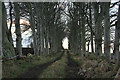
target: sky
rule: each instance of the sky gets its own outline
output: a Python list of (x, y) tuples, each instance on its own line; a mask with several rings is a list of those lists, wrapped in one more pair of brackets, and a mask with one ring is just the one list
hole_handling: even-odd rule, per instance
[[(22, 47), (27, 47), (31, 44), (32, 40), (30, 38), (32, 35), (32, 31), (33, 30), (29, 29), (23, 33), (24, 27), (21, 26), (22, 38)], [(15, 24), (12, 24), (12, 26), (11, 30), (14, 43), (14, 47), (16, 47), (16, 39), (15, 28)], [(22, 23), (26, 24), (29, 24), (29, 22), (22, 19), (20, 19), (20, 24), (24, 24)], [(10, 24), (8, 21), (7, 25), (8, 23), (8, 29)]]
[(67, 37), (65, 37), (62, 42), (63, 44), (62, 45), (64, 49), (68, 49), (69, 47), (68, 46), (69, 42)]

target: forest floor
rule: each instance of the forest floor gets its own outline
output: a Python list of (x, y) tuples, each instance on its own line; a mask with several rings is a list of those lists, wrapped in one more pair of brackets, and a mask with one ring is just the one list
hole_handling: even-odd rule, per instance
[(117, 69), (115, 72), (114, 69), (115, 64), (113, 63), (111, 63), (102, 57), (100, 57), (96, 55), (92, 54), (88, 54), (87, 56), (83, 57), (79, 54), (75, 54), (66, 51), (63, 55), (63, 52), (61, 53), (56, 54), (52, 55), (45, 55), (38, 57), (31, 57), (26, 60), (12, 61), (8, 61), (3, 63), (3, 78), (37, 78), (35, 79), (44, 78), (114, 78), (117, 72)]

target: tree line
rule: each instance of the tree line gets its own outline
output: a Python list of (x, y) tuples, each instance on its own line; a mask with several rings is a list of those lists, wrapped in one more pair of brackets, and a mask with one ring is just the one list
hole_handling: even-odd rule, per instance
[[(26, 18), (30, 23), (29, 29), (30, 27), (32, 31), (33, 44), (34, 54), (34, 55), (39, 56), (46, 53), (48, 54), (53, 52), (56, 53), (56, 52), (61, 50), (62, 48), (62, 38), (63, 40), (65, 33), (64, 35), (63, 29), (64, 31), (64, 27), (62, 27), (64, 23), (61, 22), (61, 14), (62, 6), (61, 8), (59, 4), (61, 4), (62, 3), (42, 2), (38, 3), (34, 3), (28, 2), (29, 3), (21, 2), (23, 3), (18, 2), (14, 2), (12, 3), (11, 2), (7, 3), (9, 11), (10, 12), (6, 12), (7, 10), (4, 3), (2, 3), (2, 37), (3, 35), (2, 40), (3, 54), (2, 54), (4, 58), (10, 58), (16, 56), (21, 57), (22, 55), (22, 47), (21, 40), (22, 42), (20, 20), (22, 18)], [(13, 40), (11, 32), (11, 28), (14, 20), (15, 24), (15, 28), (16, 40), (16, 52), (15, 52), (13, 44)], [(10, 26), (8, 29), (7, 20), (8, 19), (9, 19), (11, 23), (10, 22)], [(8, 15), (7, 17), (7, 13), (9, 13)]]
[[(86, 43), (88, 43), (88, 50), (90, 44), (92, 53), (94, 53), (100, 56), (105, 56), (106, 59), (111, 60), (110, 46), (111, 42), (111, 38), (110, 33), (111, 35), (111, 31), (110, 27), (115, 26), (115, 31), (114, 48), (113, 53), (118, 64), (120, 64), (119, 41), (120, 43), (120, 31), (119, 27), (120, 23), (120, 4), (119, 6), (117, 14), (114, 14), (110, 15), (110, 11), (113, 7), (119, 3), (119, 2), (112, 3), (110, 2), (59, 2), (38, 2), (40, 3), (34, 2), (9, 2), (8, 4), (9, 8), (9, 12), (6, 11), (6, 8), (4, 3), (2, 3), (2, 41), (3, 57), (8, 58), (10, 58), (14, 56), (22, 56), (22, 47), (21, 42), (22, 40), (21, 35), (20, 18), (26, 18), (30, 23), (29, 29), (30, 27), (32, 31), (34, 55), (39, 56), (42, 54), (56, 52), (61, 50), (62, 48), (62, 39), (67, 35), (69, 39), (70, 49), (73, 53), (78, 53), (83, 55), (81, 56), (85, 56), (87, 52), (86, 51)], [(14, 21), (16, 30), (15, 29), (16, 37), (16, 53), (14, 49), (12, 35), (11, 33), (12, 21)], [(10, 27), (8, 28), (7, 24), (7, 20), (8, 18), (7, 13), (9, 13)], [(66, 22), (62, 21), (62, 18), (66, 16), (70, 18), (67, 18)], [(104, 44), (104, 54), (102, 54), (102, 44)], [(66, 34), (64, 29), (69, 29)], [(114, 17), (118, 17), (113, 20), (112, 21), (110, 20)], [(94, 41), (95, 43), (95, 49), (94, 46)]]
[[(74, 3), (69, 3), (68, 8), (68, 12), (63, 11), (64, 14), (68, 16), (69, 16), (70, 19), (69, 20), (68, 25), (70, 29), (69, 39), (70, 43), (70, 49), (75, 53), (79, 53), (83, 56), (85, 56), (87, 52), (86, 51), (86, 46), (89, 52), (89, 46), (91, 46), (91, 52), (97, 54), (95, 55), (103, 56), (108, 60), (114, 59), (113, 58), (114, 55), (114, 58), (117, 62), (118, 66), (120, 63), (120, 54), (119, 50), (120, 34), (119, 35), (120, 29), (119, 30), (120, 20), (120, 7), (119, 2), (112, 3), (110, 2), (91, 2), (87, 3), (83, 2), (72, 2)], [(112, 33), (111, 27), (115, 26), (115, 37), (113, 42), (111, 39), (111, 31)], [(118, 7), (118, 12), (113, 14), (110, 12), (113, 7), (118, 4), (119, 8)], [(112, 55), (110, 52), (111, 42), (115, 43), (114, 44), (114, 47)], [(104, 53), (103, 55), (102, 48), (102, 44), (104, 44)], [(118, 17), (112, 20), (111, 20), (113, 17)], [(95, 49), (94, 47), (95, 44)]]

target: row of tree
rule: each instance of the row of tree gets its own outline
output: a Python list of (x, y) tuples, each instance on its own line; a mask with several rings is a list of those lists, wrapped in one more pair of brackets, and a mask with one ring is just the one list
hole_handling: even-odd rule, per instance
[[(29, 29), (30, 27), (32, 31), (33, 43), (34, 55), (38, 56), (42, 54), (47, 53), (56, 52), (62, 49), (62, 40), (64, 37), (64, 27), (61, 26), (64, 24), (61, 20), (61, 13), (62, 7), (59, 5), (63, 5), (60, 3), (47, 2), (33, 3), (29, 3), (31, 2), (25, 3), (21, 2), (23, 3), (13, 2), (15, 3), (8, 2), (10, 3), (6, 3), (6, 5), (3, 2), (2, 5), (2, 40), (3, 54), (1, 55), (5, 58), (11, 58), (16, 56), (21, 57), (22, 55), (22, 45), (21, 28), (20, 19), (23, 18), (27, 19), (28, 20), (30, 24)], [(13, 44), (13, 40), (11, 32), (11, 30), (13, 22), (15, 22), (15, 26), (16, 40), (16, 52), (15, 52)], [(9, 29), (7, 23), (7, 19), (9, 19), (11, 23), (10, 24)], [(8, 11), (10, 12), (6, 12), (7, 10), (7, 8), (5, 6), (8, 6)], [(9, 13), (8, 15), (6, 14)]]
[[(110, 46), (111, 42), (110, 37), (110, 28), (113, 26), (115, 26), (115, 33), (114, 48), (113, 52), (114, 56), (118, 63), (119, 65), (120, 63), (120, 54), (119, 50), (120, 34), (120, 4), (119, 6), (117, 15), (116, 14), (110, 15), (110, 9), (118, 3), (120, 2), (113, 3), (107, 2), (91, 2), (87, 3), (83, 2), (72, 2), (74, 3), (69, 3), (68, 7), (68, 11), (67, 12), (63, 11), (64, 14), (68, 16), (69, 16), (70, 19), (69, 20), (68, 25), (70, 29), (69, 39), (70, 45), (70, 49), (75, 53), (80, 53), (84, 56), (86, 53), (86, 43), (88, 43), (88, 51), (89, 49), (89, 45), (91, 45), (91, 49), (92, 53), (96, 53), (96, 54), (101, 56), (105, 56), (106, 59), (110, 60), (112, 56), (111, 57), (110, 50)], [(102, 42), (104, 42), (104, 55), (102, 52)], [(111, 21), (110, 19), (116, 16), (117, 16), (117, 17), (118, 18)], [(112, 23), (116, 22), (115, 23), (115, 24)], [(95, 45), (95, 49), (94, 46)], [(95, 44), (94, 43), (95, 41)]]
[[(11, 23), (9, 29), (7, 26), (7, 20), (6, 9), (4, 3), (2, 5), (2, 12), (3, 14), (2, 19), (3, 28), (2, 26), (3, 46), (2, 44), (3, 50), (3, 56), (9, 58), (18, 55), (19, 57), (22, 56), (22, 49), (21, 40), (22, 42), (21, 33), (20, 18), (26, 18), (30, 23), (29, 29), (30, 27), (32, 31), (34, 54), (37, 56), (46, 53), (56, 52), (62, 49), (62, 40), (65, 36), (64, 30), (68, 29), (67, 35), (68, 35), (70, 45), (70, 49), (75, 53), (79, 53), (83, 55), (83, 57), (86, 53), (86, 43), (88, 43), (88, 50), (89, 48), (89, 44), (91, 45), (91, 49), (92, 53), (96, 53), (98, 55), (102, 56), (102, 43), (104, 40), (104, 56), (109, 60), (111, 59), (110, 48), (111, 41), (110, 38), (110, 30), (111, 26), (115, 26), (115, 31), (114, 50), (114, 54), (115, 58), (120, 65), (119, 41), (120, 43), (120, 31), (119, 27), (120, 23), (120, 4), (119, 6), (117, 15), (116, 14), (110, 15), (110, 9), (120, 2), (111, 3), (109, 2), (92, 2), (87, 3), (85, 2), (57, 2), (49, 2), (29, 3), (31, 2), (25, 3), (16, 3), (18, 2), (11, 3), (10, 1), (9, 6), (9, 16)], [(16, 53), (15, 53), (11, 31), (12, 23), (13, 19), (15, 21), (16, 35), (17, 36), (16, 41)], [(117, 18), (111, 21), (111, 18), (115, 17), (116, 16), (118, 17)], [(95, 43), (95, 49), (94, 46), (94, 41)], [(64, 26), (68, 26), (69, 27), (64, 27)], [(116, 22), (115, 23), (115, 24), (112, 23)], [(65, 19), (66, 21), (63, 20)], [(69, 31), (70, 28), (70, 33)]]

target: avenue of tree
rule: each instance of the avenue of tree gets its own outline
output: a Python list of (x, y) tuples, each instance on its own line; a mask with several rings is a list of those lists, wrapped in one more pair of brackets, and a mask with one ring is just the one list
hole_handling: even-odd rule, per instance
[[(21, 40), (22, 42), (21, 33), (20, 18), (24, 18), (28, 20), (30, 24), (30, 26), (28, 26), (24, 25), (29, 28), (31, 28), (32, 32), (33, 45), (34, 53), (35, 56), (39, 56), (43, 54), (48, 54), (62, 50), (62, 42), (63, 38), (67, 36), (69, 40), (69, 49), (74, 53), (78, 53), (82, 55), (83, 56), (85, 56), (89, 50), (89, 46), (90, 44), (91, 48), (92, 54), (96, 54), (99, 56), (103, 56), (107, 59), (110, 60), (114, 57), (115, 60), (117, 60), (117, 66), (120, 66), (120, 51), (119, 47), (120, 43), (120, 4), (119, 6), (117, 14), (114, 14), (110, 15), (110, 9), (116, 5), (120, 3), (118, 2), (114, 3), (106, 2), (88, 2), (90, 3), (84, 2), (70, 2), (66, 3), (62, 2), (34, 2), (36, 3), (30, 2), (10, 2), (6, 4), (8, 5), (7, 9), (6, 6), (3, 2), (2, 5), (2, 49), (3, 53), (2, 54), (3, 58), (12, 58), (16, 56), (20, 57), (24, 56), (22, 54), (22, 47)], [(112, 55), (110, 52), (111, 37), (110, 35), (111, 33), (110, 28), (112, 27), (115, 26), (115, 34), (114, 45), (114, 49)], [(16, 53), (13, 44), (13, 40), (11, 32), (12, 25), (13, 20), (15, 22), (16, 46)], [(8, 29), (7, 20), (9, 19), (11, 23)], [(102, 52), (102, 44), (104, 44), (104, 55)], [(66, 16), (68, 17), (66, 21), (66, 22), (62, 20)], [(111, 17), (112, 19), (114, 17), (118, 17), (116, 18), (111, 21)], [(86, 52), (86, 47), (88, 47), (87, 50)], [(44, 48), (44, 44), (45, 42), (45, 46)], [(86, 46), (86, 42), (87, 44), (88, 46)], [(95, 44), (95, 49), (94, 47)]]

